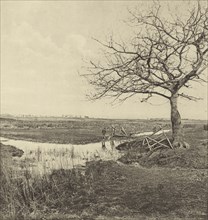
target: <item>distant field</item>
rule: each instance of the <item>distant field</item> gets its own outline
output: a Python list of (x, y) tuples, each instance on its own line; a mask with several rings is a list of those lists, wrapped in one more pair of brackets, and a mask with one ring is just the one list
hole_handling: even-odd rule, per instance
[[(104, 119), (69, 119), (51, 118), (51, 120), (46, 120), (42, 118), (23, 118), (19, 119), (15, 118), (0, 118), (0, 122), (1, 136), (4, 137), (18, 139), (28, 140), (40, 142), (61, 143), (81, 144), (101, 141), (102, 137), (102, 130), (105, 126), (107, 129), (107, 133), (110, 134), (112, 125), (116, 126), (116, 133), (120, 133), (121, 126), (124, 128), (127, 134), (134, 133), (138, 133), (147, 131), (151, 131), (155, 126), (160, 125), (166, 129), (170, 129), (170, 121), (157, 119), (153, 120), (144, 120)], [(206, 122), (197, 120), (185, 120), (183, 123), (185, 128), (203, 127)]]

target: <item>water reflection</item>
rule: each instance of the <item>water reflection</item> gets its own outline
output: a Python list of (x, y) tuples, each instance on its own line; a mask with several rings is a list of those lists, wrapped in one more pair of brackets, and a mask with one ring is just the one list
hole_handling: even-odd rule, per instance
[(77, 166), (84, 167), (86, 162), (92, 160), (117, 160), (121, 155), (121, 153), (115, 149), (115, 146), (122, 142), (118, 141), (115, 142), (111, 140), (100, 143), (94, 143), (82, 145), (62, 144), (45, 143), (41, 143), (19, 140), (14, 140), (5, 138), (1, 138), (0, 141), (7, 145), (11, 145), (16, 147), (24, 151), (23, 157), (14, 159), (21, 165), (22, 169), (26, 168), (36, 173), (42, 174), (46, 172), (49, 172), (54, 169), (58, 169), (62, 168), (65, 169), (69, 169)]

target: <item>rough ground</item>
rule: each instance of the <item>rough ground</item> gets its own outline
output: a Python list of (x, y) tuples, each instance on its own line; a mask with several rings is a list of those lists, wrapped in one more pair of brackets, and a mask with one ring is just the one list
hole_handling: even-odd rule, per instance
[(188, 149), (181, 148), (177, 148), (173, 150), (172, 149), (162, 148), (158, 150), (150, 152), (146, 146), (142, 146), (141, 138), (137, 140), (133, 141), (126, 142), (116, 147), (125, 153), (119, 160), (121, 162), (127, 164), (132, 164), (137, 163), (145, 167), (155, 167), (153, 166), (162, 167), (166, 167), (173, 168), (178, 167), (185, 168), (204, 169), (208, 169), (207, 155), (208, 132), (201, 127), (198, 126), (193, 129), (189, 127), (184, 129), (184, 137), (186, 141), (190, 144), (190, 148)]
[(201, 125), (191, 125), (184, 128), (184, 135), (187, 142), (191, 145), (190, 149), (180, 149), (163, 151), (159, 151), (145, 158), (145, 154), (141, 158), (141, 153), (146, 153), (134, 142), (135, 147), (130, 149), (125, 148), (125, 155), (119, 160), (123, 162), (107, 161), (94, 161), (88, 163), (85, 172), (77, 169), (71, 170), (58, 170), (46, 175), (42, 177), (36, 177), (32, 176), (27, 172), (22, 176), (18, 176), (18, 178), (10, 178), (10, 173), (1, 172), (0, 194), (2, 219), (12, 220), (8, 213), (14, 213), (15, 219), (28, 220), (39, 220), (43, 219), (48, 220), (76, 220), (113, 220), (117, 219), (124, 220), (136, 220), (177, 219), (184, 220), (207, 219), (207, 179), (207, 133)]
[[(105, 219), (105, 220), (122, 219), (134, 220), (139, 219), (182, 219), (206, 219), (207, 211), (207, 170), (203, 169), (191, 169), (153, 168), (149, 169), (136, 166), (125, 165), (114, 161), (97, 161), (88, 163), (85, 173), (81, 173), (77, 170), (61, 170), (55, 171), (50, 175), (34, 181), (29, 178), (31, 186), (30, 191), (26, 186), (18, 195), (17, 200), (22, 208), (26, 210), (15, 219), (30, 220), (34, 219), (39, 220), (43, 219), (52, 220), (78, 219), (82, 220)], [(21, 184), (26, 184), (19, 182), (18, 185), (21, 189)], [(31, 189), (35, 189), (30, 196)], [(24, 195), (29, 197), (26, 201)], [(7, 192), (13, 189), (7, 188)], [(1, 218), (10, 220), (9, 218)], [(3, 187), (10, 187), (6, 185)]]
[(129, 219), (172, 219), (206, 219), (207, 209), (207, 179), (206, 170), (188, 169), (153, 168), (149, 169), (138, 167), (119, 164), (113, 161), (99, 161), (88, 164), (85, 176), (78, 173), (72, 175), (71, 171), (66, 171), (62, 170), (55, 172), (49, 177), (50, 181), (54, 181), (58, 189), (54, 189), (51, 184), (47, 184), (45, 189), (46, 195), (52, 186), (52, 190), (49, 195), (50, 200), (46, 201), (42, 206), (46, 206), (45, 212), (39, 212), (40, 216), (44, 216), (48, 220), (52, 212), (61, 214), (64, 219), (70, 219), (63, 217), (71, 214), (77, 214), (76, 219), (98, 219), (104, 216), (108, 219), (124, 218)]
[(5, 144), (0, 143), (0, 153), (1, 157), (20, 157), (22, 156), (24, 152), (21, 150), (13, 146), (7, 145), (3, 145)]
[(165, 217), (167, 218), (172, 216), (180, 218), (205, 218), (206, 214), (206, 189), (207, 181), (206, 170), (186, 169), (182, 169), (156, 168), (148, 169), (132, 166), (126, 166), (121, 164), (117, 164), (113, 162), (97, 162), (89, 166), (87, 170), (92, 176), (94, 189), (95, 189), (95, 203), (93, 208), (99, 210), (99, 213), (104, 215), (109, 214), (122, 216), (126, 214), (132, 216), (138, 214), (150, 217)]

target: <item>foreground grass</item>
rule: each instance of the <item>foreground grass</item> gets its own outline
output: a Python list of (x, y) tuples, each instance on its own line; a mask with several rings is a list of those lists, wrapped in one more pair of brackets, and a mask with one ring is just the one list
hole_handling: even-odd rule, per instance
[(207, 188), (207, 181), (206, 170), (202, 169), (181, 169), (155, 168), (149, 169), (132, 166), (128, 166), (111, 161), (98, 161), (96, 162), (91, 162), (87, 165), (87, 169), (83, 173), (76, 169), (70, 170), (57, 170), (52, 173), (37, 177), (31, 175), (28, 171), (24, 171), (21, 175), (9, 169), (1, 171), (1, 183), (0, 194), (2, 219), (19, 219), (23, 220), (38, 219), (95, 219), (99, 216), (106, 216), (112, 218), (116, 216), (140, 219), (144, 216), (148, 218), (155, 217), (167, 219), (172, 219), (169, 217), (182, 218), (205, 219), (206, 215), (207, 202), (206, 198)]

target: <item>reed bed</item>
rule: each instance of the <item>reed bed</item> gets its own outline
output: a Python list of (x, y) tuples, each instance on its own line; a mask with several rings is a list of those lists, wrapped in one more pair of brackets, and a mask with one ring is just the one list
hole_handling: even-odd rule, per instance
[[(87, 151), (79, 154), (75, 151), (74, 147), (67, 149), (54, 149), (46, 151), (40, 148), (33, 150), (29, 150), (25, 152), (22, 158), (2, 158), (1, 164), (0, 195), (1, 220), (6, 219), (10, 220), (17, 219), (25, 220), (32, 219), (38, 219), (39, 214), (47, 213), (50, 210), (61, 205), (69, 207), (73, 207), (75, 197), (79, 197), (80, 204), (82, 203), (80, 199), (92, 191), (84, 172), (86, 162), (100, 160), (116, 159), (118, 156), (118, 152), (114, 149), (97, 151), (92, 153)], [(66, 201), (62, 201), (62, 199), (67, 199)]]

